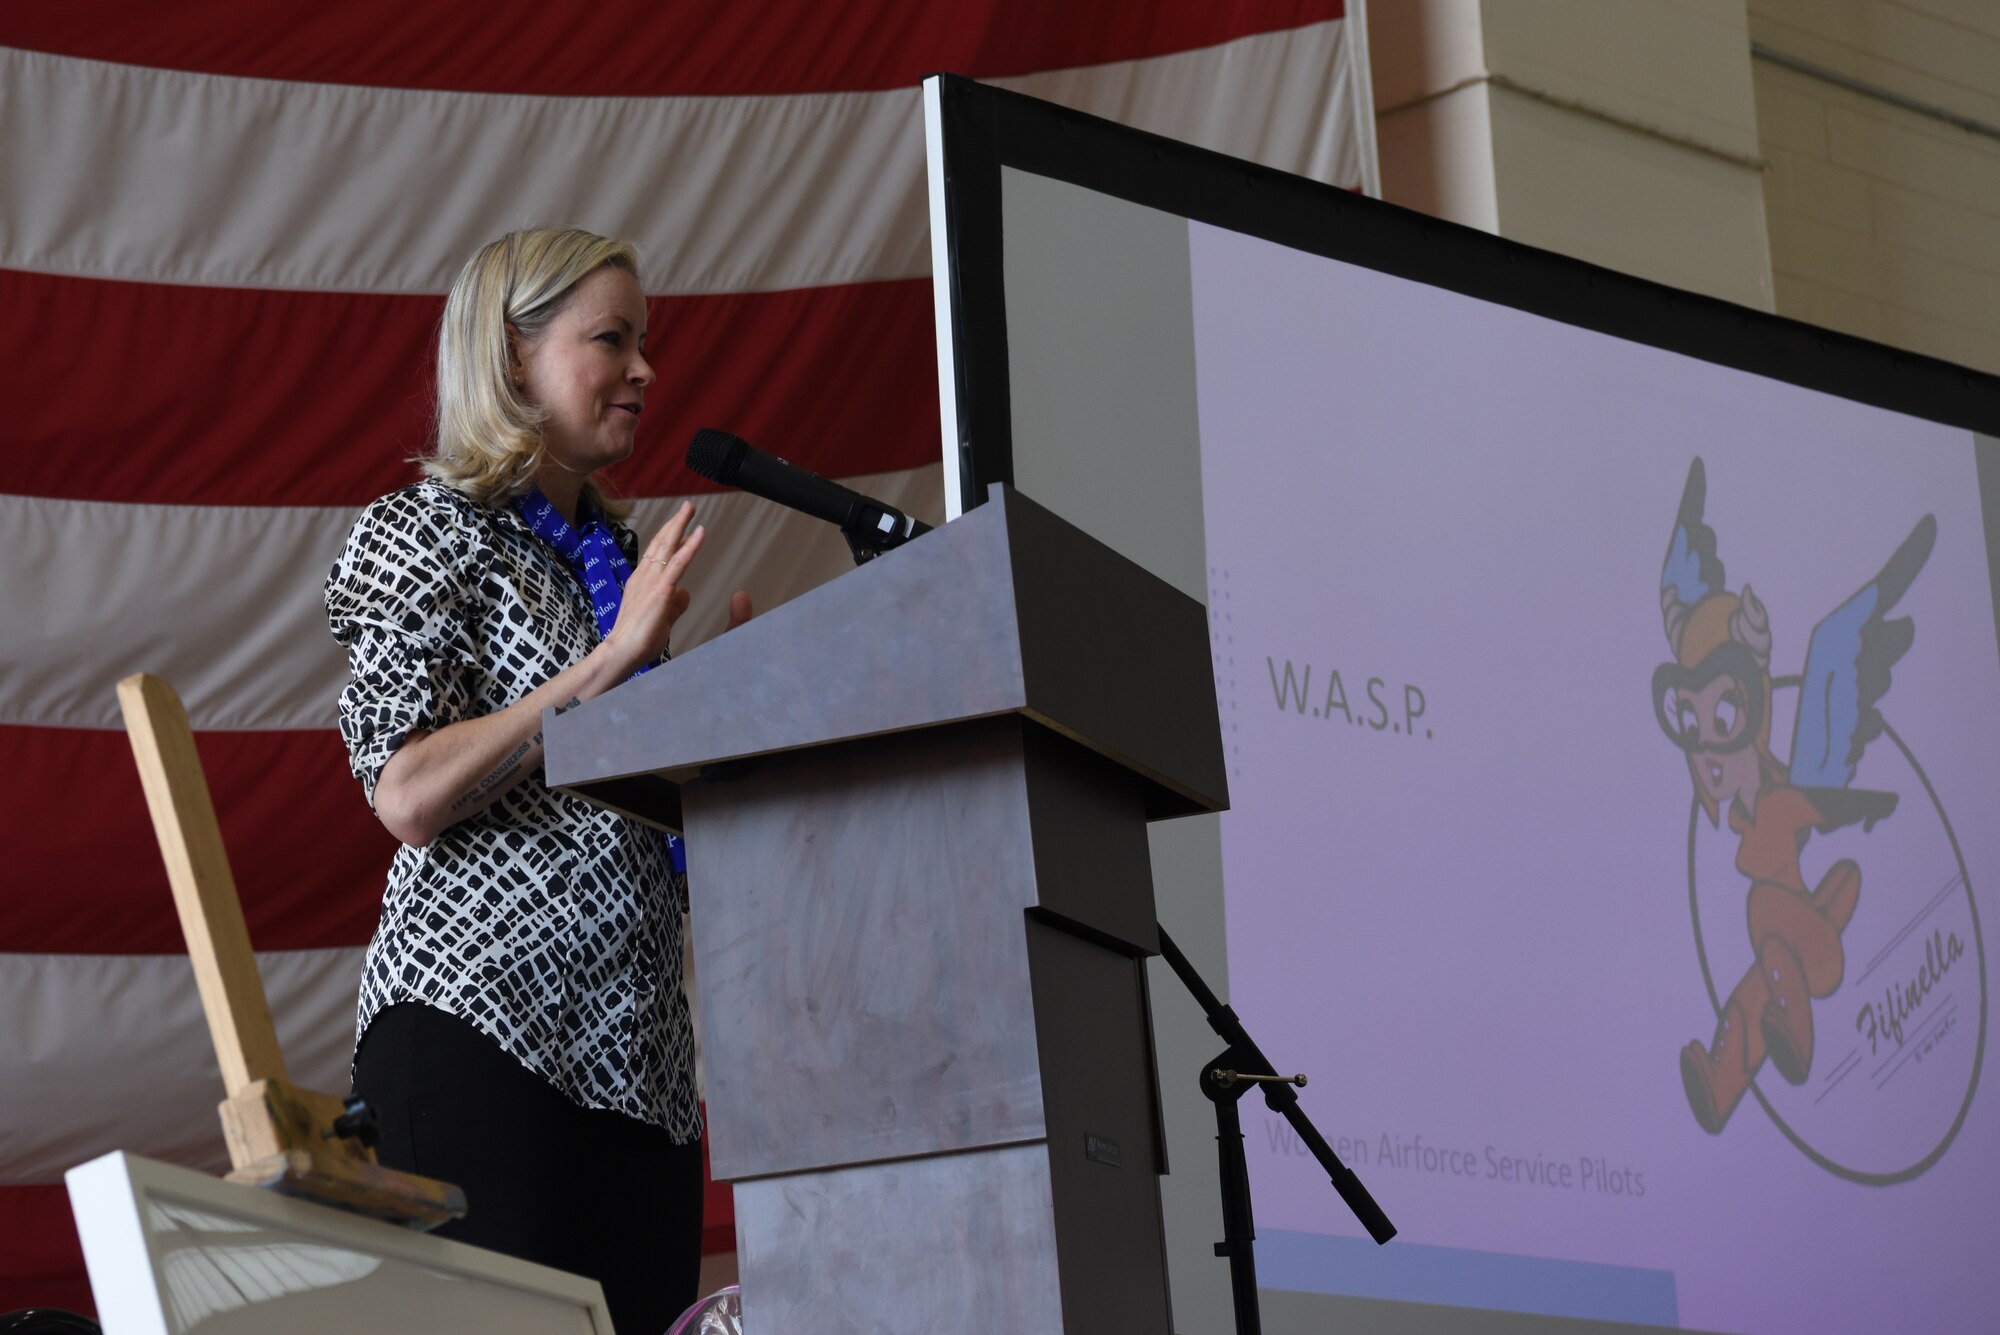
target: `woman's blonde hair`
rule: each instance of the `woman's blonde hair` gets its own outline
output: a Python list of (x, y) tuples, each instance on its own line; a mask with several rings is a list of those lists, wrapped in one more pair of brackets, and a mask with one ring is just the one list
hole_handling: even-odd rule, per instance
[[(539, 338), (588, 275), (606, 266), (638, 274), (638, 257), (631, 244), (575, 228), (543, 228), (510, 232), (478, 250), (461, 270), (448, 296), (440, 325), (436, 369), (436, 436), (432, 453), (418, 460), (426, 474), (486, 504), (498, 504), (528, 491), (543, 461), (545, 412), (515, 384), (510, 368), (510, 327), (526, 342)], [(585, 480), (584, 496), (602, 510), (620, 518), (627, 507), (609, 504), (593, 480)]]

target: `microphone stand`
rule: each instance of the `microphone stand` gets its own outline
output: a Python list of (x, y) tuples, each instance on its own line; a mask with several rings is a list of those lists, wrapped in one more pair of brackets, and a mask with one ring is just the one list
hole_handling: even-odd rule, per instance
[(1250, 1188), (1237, 1103), (1250, 1088), (1260, 1085), (1267, 1105), (1285, 1118), (1328, 1174), (1335, 1190), (1378, 1245), (1386, 1243), (1398, 1232), (1356, 1175), (1341, 1162), (1300, 1106), (1294, 1088), (1306, 1084), (1306, 1076), (1281, 1077), (1271, 1073), (1274, 1069), (1230, 1007), (1220, 1002), (1161, 926), (1158, 931), (1161, 953), (1206, 1014), (1210, 1026), (1228, 1045), (1220, 1055), (1204, 1065), (1200, 1078), (1202, 1093), (1215, 1105), (1224, 1239), (1215, 1245), (1215, 1254), (1229, 1259), (1236, 1335), (1261, 1335), (1253, 1246), (1255, 1235)]
[(892, 507), (867, 497), (857, 497), (840, 527), (856, 565), (861, 565), (931, 530), (931, 526), (903, 514)]

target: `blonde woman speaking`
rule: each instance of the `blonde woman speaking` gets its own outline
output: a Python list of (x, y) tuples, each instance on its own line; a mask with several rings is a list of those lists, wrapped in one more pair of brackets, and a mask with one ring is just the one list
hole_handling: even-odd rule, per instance
[[(360, 514), (325, 586), (329, 625), (349, 656), (351, 679), (338, 704), (352, 768), (380, 820), (400, 840), (360, 985), (354, 1085), (380, 1114), (382, 1162), (464, 1186), (471, 1212), (445, 1234), (601, 1280), (620, 1331), (658, 1332), (697, 1295), (702, 1182), (691, 1028), (680, 980), (684, 862), (659, 832), (546, 787), (541, 772), (541, 711), (591, 699), (660, 662), (690, 595), (681, 583), (705, 536), (685, 503), (642, 551), (593, 477), (629, 456), (654, 372), (645, 355), (647, 311), (630, 245), (573, 229), (513, 232), (480, 249), (461, 271), (447, 300), (437, 348), (437, 438), (422, 481), (375, 501)], [(747, 598), (734, 595), (730, 625), (750, 616)]]

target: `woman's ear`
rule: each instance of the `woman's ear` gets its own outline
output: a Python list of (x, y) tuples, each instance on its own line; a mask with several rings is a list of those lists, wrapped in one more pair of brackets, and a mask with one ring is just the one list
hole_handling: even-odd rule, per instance
[(505, 325), (507, 345), (508, 373), (513, 388), (517, 391), (525, 390), (525, 372), (521, 354), (521, 336), (518, 327), (509, 320)]

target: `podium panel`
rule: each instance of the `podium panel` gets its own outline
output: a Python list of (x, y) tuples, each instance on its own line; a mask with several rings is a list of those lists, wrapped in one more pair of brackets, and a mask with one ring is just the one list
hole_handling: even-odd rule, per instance
[[(1065, 1329), (1046, 1151), (1040, 1143), (850, 1167), (735, 1185), (745, 1330), (842, 1335), (992, 1335), (996, 1332), (1057, 1332)], [(1103, 1329), (1134, 1330), (1143, 1328), (1116, 1324)]]
[[(1044, 1087), (1051, 1073), (1036, 1044), (1036, 998), (1022, 914), (1031, 907), (1112, 941), (1124, 926), (1141, 936), (1123, 947), (1134, 954), (1152, 942), (1151, 883), (1135, 785), (1127, 785), (1128, 831), (1066, 859), (1061, 849), (1082, 842), (1091, 812), (1057, 773), (1065, 760), (1091, 767), (1098, 759), (1013, 717), (1006, 717), (813, 752), (766, 757), (683, 791), (689, 825), (704, 837), (689, 843), (691, 916), (705, 1051), (712, 1169), (723, 1180), (1004, 1143), (1045, 1136)], [(1149, 1066), (1135, 1073), (1135, 1091), (1150, 1108), (1154, 1080)], [(1143, 1021), (1143, 998), (1128, 994), (1121, 1002)]]

